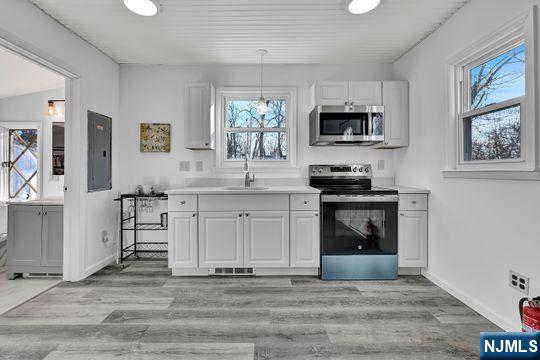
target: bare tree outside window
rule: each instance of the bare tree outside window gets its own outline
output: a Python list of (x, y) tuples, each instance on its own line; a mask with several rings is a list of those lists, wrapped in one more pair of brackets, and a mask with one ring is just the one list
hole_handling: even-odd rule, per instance
[(247, 152), (249, 160), (287, 160), (287, 103), (285, 99), (273, 99), (267, 100), (268, 111), (265, 116), (260, 116), (257, 112), (257, 99), (228, 99), (226, 105), (226, 130), (225, 128), (227, 160), (242, 160)]
[[(488, 111), (464, 118), (464, 161), (470, 161), (512, 159), (517, 159), (521, 157), (521, 105), (517, 103), (507, 107)], [(506, 101), (519, 98), (525, 95), (525, 45), (521, 44), (506, 52), (479, 65), (469, 70), (469, 77), (470, 111), (479, 110)]]

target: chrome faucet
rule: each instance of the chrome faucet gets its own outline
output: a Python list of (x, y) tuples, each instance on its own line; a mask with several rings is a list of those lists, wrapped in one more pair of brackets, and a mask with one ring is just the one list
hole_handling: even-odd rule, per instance
[(250, 177), (248, 158), (247, 152), (245, 155), (245, 160), (243, 168), (244, 175), (245, 177), (245, 181), (244, 186), (247, 188), (249, 188), (252, 182), (253, 183), (255, 180), (255, 174), (254, 174)]

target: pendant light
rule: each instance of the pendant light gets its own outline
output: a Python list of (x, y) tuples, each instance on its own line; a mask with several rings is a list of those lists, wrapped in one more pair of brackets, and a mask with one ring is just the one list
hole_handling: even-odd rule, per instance
[(266, 115), (267, 111), (267, 105), (266, 101), (263, 96), (263, 58), (268, 52), (268, 51), (264, 49), (260, 49), (255, 52), (260, 56), (260, 67), (261, 65), (260, 73), (260, 98), (258, 102), (257, 109), (258, 115), (262, 116)]
[(45, 111), (45, 115), (50, 116), (52, 116), (63, 115), (64, 111), (63, 107), (59, 110), (55, 103), (65, 103), (65, 100), (48, 100), (47, 102), (47, 106)]

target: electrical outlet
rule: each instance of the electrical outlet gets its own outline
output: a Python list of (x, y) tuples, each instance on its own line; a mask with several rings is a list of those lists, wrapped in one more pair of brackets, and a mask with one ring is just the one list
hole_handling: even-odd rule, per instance
[(190, 161), (180, 161), (179, 164), (179, 170), (182, 171), (186, 171), (184, 172), (190, 171)]
[(196, 171), (198, 172), (202, 172), (203, 170), (203, 162), (202, 160), (198, 160), (197, 162), (196, 160)]
[(529, 295), (529, 278), (519, 274), (517, 272), (510, 270), (509, 282), (509, 286), (527, 295)]
[(378, 160), (377, 166), (377, 170), (384, 170), (385, 166), (385, 161), (383, 160)]

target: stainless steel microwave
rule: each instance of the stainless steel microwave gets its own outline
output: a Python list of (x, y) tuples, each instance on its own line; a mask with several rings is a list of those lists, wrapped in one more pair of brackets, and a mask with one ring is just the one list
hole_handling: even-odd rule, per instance
[(348, 106), (316, 106), (310, 114), (310, 146), (316, 146), (345, 145), (372, 145), (384, 141), (384, 106)]

